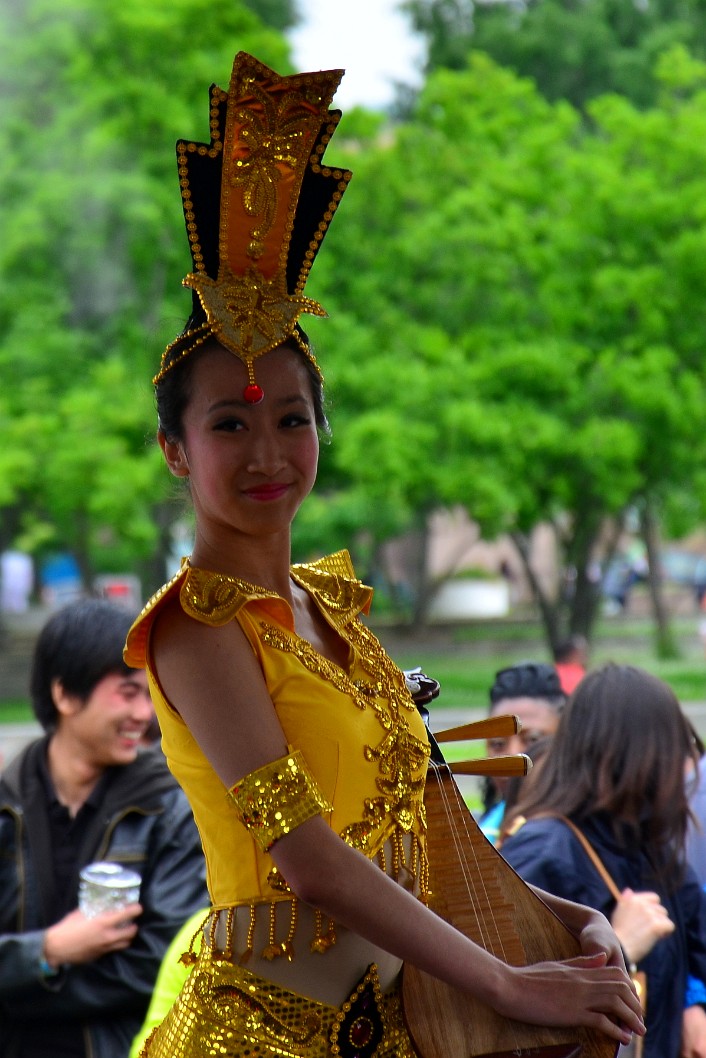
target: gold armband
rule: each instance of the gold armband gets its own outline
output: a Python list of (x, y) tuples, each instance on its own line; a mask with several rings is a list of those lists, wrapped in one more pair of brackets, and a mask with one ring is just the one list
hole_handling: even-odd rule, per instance
[(295, 751), (250, 773), (232, 787), (228, 792), (236, 807), (241, 822), (245, 825), (264, 852), (268, 851), (277, 840), (313, 816), (331, 811), (332, 807), (321, 793), (299, 750)]

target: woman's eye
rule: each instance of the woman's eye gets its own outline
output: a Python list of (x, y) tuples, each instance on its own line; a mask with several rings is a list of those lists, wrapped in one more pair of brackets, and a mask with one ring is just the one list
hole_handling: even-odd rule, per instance
[(232, 432), (242, 429), (243, 425), (241, 421), (235, 418), (229, 417), (217, 421), (214, 425), (214, 429), (219, 431)]
[(310, 418), (301, 414), (290, 414), (282, 418), (281, 425), (286, 428), (307, 425), (311, 422)]

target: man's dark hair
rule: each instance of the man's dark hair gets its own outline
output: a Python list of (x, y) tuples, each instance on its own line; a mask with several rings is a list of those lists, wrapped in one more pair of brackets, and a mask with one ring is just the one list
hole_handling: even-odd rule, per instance
[(30, 694), (35, 715), (45, 731), (51, 732), (57, 727), (58, 713), (52, 697), (52, 682), (59, 680), (65, 692), (86, 702), (97, 684), (107, 675), (132, 671), (124, 662), (122, 652), (126, 637), (133, 620), (130, 613), (103, 599), (85, 599), (65, 606), (50, 617), (40, 632), (33, 655), (30, 680)]
[(540, 662), (522, 662), (497, 672), (490, 690), (490, 701), (492, 705), (504, 699), (521, 698), (541, 699), (558, 708), (562, 708), (566, 701), (566, 695), (562, 689), (558, 674), (553, 665)]

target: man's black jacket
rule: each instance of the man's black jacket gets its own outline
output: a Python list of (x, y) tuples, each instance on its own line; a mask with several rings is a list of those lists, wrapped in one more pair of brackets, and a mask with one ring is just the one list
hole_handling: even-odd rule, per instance
[(77, 895), (79, 870), (93, 860), (107, 860), (128, 865), (142, 875), (140, 902), (144, 910), (138, 921), (139, 931), (128, 949), (106, 955), (93, 962), (65, 967), (55, 976), (44, 975), (41, 966), (44, 930), (52, 923), (43, 909), (51, 905), (53, 879), (45, 794), (38, 774), (37, 754), (46, 753), (47, 737), (30, 744), (6, 769), (0, 780), (0, 1058), (16, 1058), (26, 1026), (46, 1025), (49, 1056), (52, 1034), (68, 1021), (82, 1026), (87, 1058), (125, 1058), (144, 1017), (162, 956), (176, 931), (191, 914), (208, 903), (201, 846), (188, 803), (169, 772), (159, 750), (146, 750), (130, 765), (111, 768), (98, 811), (87, 832), (75, 870), (74, 891)]

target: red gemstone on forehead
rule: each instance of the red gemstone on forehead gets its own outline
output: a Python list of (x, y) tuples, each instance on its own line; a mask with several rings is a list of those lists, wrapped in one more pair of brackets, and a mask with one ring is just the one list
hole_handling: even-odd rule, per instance
[(261, 387), (254, 383), (252, 383), (245, 387), (243, 393), (243, 397), (245, 401), (252, 404), (256, 404), (262, 401), (264, 397), (264, 393)]

